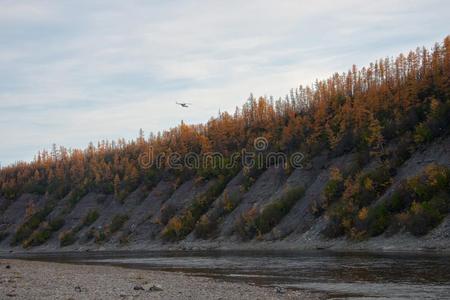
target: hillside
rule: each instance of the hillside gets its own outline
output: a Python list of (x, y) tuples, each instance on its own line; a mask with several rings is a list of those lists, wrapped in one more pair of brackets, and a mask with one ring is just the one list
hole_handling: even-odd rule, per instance
[[(397, 57), (381, 59), (361, 69), (354, 66), (346, 73), (336, 74), (311, 86), (294, 89), (283, 99), (251, 98), (232, 114), (225, 112), (205, 124), (184, 125), (147, 137), (141, 132), (135, 141), (103, 141), (84, 150), (60, 147), (38, 153), (33, 162), (18, 162), (0, 169), (0, 249), (66, 250), (75, 249), (131, 249), (219, 247), (325, 248), (408, 249), (431, 248), (450, 250), (450, 141), (449, 133), (450, 112), (450, 35), (430, 50), (422, 48)], [(254, 165), (241, 163), (245, 153), (253, 153), (257, 159)], [(287, 159), (281, 164), (271, 158), (276, 152)]]

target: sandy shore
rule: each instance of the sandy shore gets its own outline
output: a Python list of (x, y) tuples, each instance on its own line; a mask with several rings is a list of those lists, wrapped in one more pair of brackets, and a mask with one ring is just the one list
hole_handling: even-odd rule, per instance
[(141, 299), (318, 299), (318, 295), (312, 295), (302, 291), (280, 290), (270, 287), (261, 287), (243, 283), (224, 282), (220, 280), (186, 275), (179, 273), (127, 269), (118, 267), (106, 266), (78, 265), (16, 260), (0, 260), (0, 299), (7, 299)]

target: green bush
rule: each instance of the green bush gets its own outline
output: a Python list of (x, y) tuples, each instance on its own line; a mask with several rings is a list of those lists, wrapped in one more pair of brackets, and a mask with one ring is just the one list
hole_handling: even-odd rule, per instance
[(174, 205), (170, 204), (164, 204), (160, 211), (160, 220), (159, 220), (162, 225), (167, 225), (170, 219), (174, 217), (176, 213), (177, 209)]
[(127, 215), (123, 215), (119, 214), (114, 216), (109, 227), (110, 233), (114, 233), (118, 231), (122, 228), (125, 223), (129, 218)]
[(218, 226), (217, 218), (213, 219), (212, 218), (205, 215), (204, 214), (196, 224), (195, 229), (195, 233), (196, 237), (204, 239), (212, 237), (213, 234), (216, 230)]
[(226, 190), (224, 193), (224, 195), (222, 201), (222, 206), (223, 212), (221, 215), (229, 214), (230, 213), (237, 207), (241, 200), (241, 198), (239, 194), (237, 193), (231, 195), (230, 196)]
[(198, 221), (195, 226), (194, 232), (198, 238), (206, 239), (213, 237), (218, 227), (219, 223), (223, 220), (224, 216), (232, 212), (236, 208), (239, 203), (241, 199), (239, 193), (234, 193), (231, 195), (229, 195), (227, 190), (223, 190), (223, 196), (217, 206), (214, 207), (207, 215), (203, 215)]
[(49, 223), (49, 229), (53, 232), (55, 232), (59, 230), (64, 226), (65, 222), (66, 221), (62, 218), (54, 218), (56, 219), (52, 219)]
[(48, 240), (51, 236), (51, 232), (49, 228), (47, 227), (33, 232), (29, 239), (23, 242), (23, 247), (25, 248), (42, 245), (43, 244), (48, 241)]
[(85, 233), (84, 238), (84, 242), (87, 242), (91, 240), (95, 237), (96, 231), (94, 227), (92, 227)]
[(403, 227), (414, 235), (419, 236), (425, 235), (432, 229), (436, 227), (449, 212), (450, 204), (450, 168), (433, 164), (426, 167), (424, 171), (420, 175), (412, 177), (402, 184), (399, 187), (385, 204), (379, 205), (370, 209), (369, 218), (369, 230), (371, 235), (377, 235), (383, 233), (386, 228), (390, 225), (394, 227)]
[(367, 215), (361, 214), (361, 210), (370, 206), (386, 189), (390, 184), (393, 171), (387, 163), (364, 173), (355, 174), (354, 178), (348, 178), (345, 183), (345, 190), (339, 200), (332, 206), (328, 209), (327, 214), (329, 220), (329, 224), (322, 232), (326, 237), (333, 238), (345, 234), (350, 237), (360, 239), (368, 235), (376, 235), (381, 234), (385, 227), (388, 220), (384, 218), (387, 213), (385, 213), (386, 207), (378, 207), (369, 209)]
[(413, 201), (413, 199), (406, 190), (404, 186), (405, 185), (401, 185), (392, 195), (387, 203), (387, 208), (390, 213), (398, 213), (404, 210), (405, 208), (410, 206), (410, 205)]
[(344, 183), (342, 179), (343, 178), (339, 179), (330, 179), (327, 183), (324, 189), (324, 195), (326, 200), (328, 204), (332, 203), (336, 201), (341, 197), (342, 193), (344, 190)]
[(82, 225), (85, 226), (89, 226), (91, 225), (98, 219), (99, 215), (98, 211), (96, 210), (90, 210), (84, 218), (82, 222)]
[(296, 187), (288, 190), (277, 200), (264, 207), (258, 217), (256, 218), (255, 223), (256, 230), (259, 235), (267, 233), (280, 222), (283, 217), (288, 214), (291, 209), (294, 205), (304, 194), (304, 187)]
[(244, 169), (243, 172), (244, 177), (241, 186), (242, 191), (245, 192), (249, 190), (254, 183), (255, 183), (259, 176), (263, 173), (265, 169), (261, 168), (254, 168), (250, 169)]
[(420, 123), (420, 124), (416, 126), (415, 130), (414, 139), (417, 144), (421, 144), (424, 143), (429, 142), (433, 139), (433, 135), (432, 132), (426, 123)]
[(97, 243), (101, 243), (106, 240), (108, 239), (108, 235), (106, 231), (105, 233), (105, 230), (101, 229), (100, 230), (96, 230), (94, 233), (95, 241)]
[[(101, 243), (108, 240), (111, 236), (113, 234), (117, 232), (122, 229), (122, 228), (125, 223), (129, 218), (127, 215), (119, 214), (114, 216), (109, 225), (102, 228), (97, 229), (92, 227), (87, 231), (83, 239), (83, 243), (84, 242), (88, 241), (95, 237), (95, 243)], [(99, 217), (95, 211), (90, 211), (83, 221), (84, 225), (78, 226), (74, 229), (72, 231), (76, 233), (80, 230), (82, 226), (86, 226), (85, 221), (89, 219), (92, 220), (97, 219), (93, 217)], [(128, 235), (125, 231), (120, 237), (119, 240), (120, 243), (123, 243), (124, 237)]]
[(69, 208), (72, 209), (82, 198), (83, 197), (87, 194), (88, 190), (87, 188), (83, 186), (79, 186), (79, 187), (74, 188), (70, 193), (68, 201), (69, 205)]
[(405, 226), (408, 231), (417, 236), (421, 236), (426, 234), (432, 229), (439, 225), (445, 216), (449, 213), (450, 198), (448, 193), (444, 191), (436, 195), (429, 201), (421, 202), (423, 203), (414, 202), (411, 206), (407, 211), (408, 217), (403, 225)]
[(329, 216), (327, 225), (326, 226), (321, 232), (325, 237), (330, 238), (336, 238), (340, 236), (344, 235), (345, 231), (343, 225), (342, 227), (341, 218), (336, 216)]
[(406, 225), (406, 229), (414, 235), (419, 236), (425, 235), (428, 231), (436, 226), (440, 221), (440, 215), (438, 211), (426, 205), (419, 203), (414, 202), (411, 208), (408, 213), (409, 218), (407, 220)]
[(34, 181), (26, 184), (23, 188), (23, 193), (27, 193), (39, 195), (44, 195), (46, 191), (46, 185), (42, 184), (43, 183), (35, 182)]
[(321, 199), (316, 199), (316, 201), (312, 204), (311, 209), (316, 216), (320, 215), (325, 209), (341, 198), (344, 191), (344, 177), (340, 169), (333, 167), (330, 170), (330, 177), (323, 190), (323, 195), (324, 201), (321, 201)]
[(286, 190), (280, 198), (265, 206), (259, 211), (253, 208), (239, 218), (236, 223), (235, 228), (236, 232), (238, 232), (242, 238), (249, 239), (254, 237), (255, 235), (260, 236), (271, 231), (291, 209), (294, 205), (304, 194), (304, 187), (296, 187)]
[(399, 142), (397, 146), (393, 151), (392, 156), (393, 156), (391, 160), (394, 167), (397, 167), (401, 166), (404, 162), (410, 158), (412, 153), (415, 149), (414, 141), (411, 132), (407, 132), (401, 137)]
[(60, 229), (64, 226), (65, 221), (61, 218), (55, 218), (49, 222), (45, 222), (45, 221), (41, 223), (39, 228), (34, 231), (30, 236), (30, 237), (22, 242), (23, 247), (25, 248), (42, 245), (49, 240), (52, 234)]
[(15, 234), (11, 242), (11, 246), (15, 246), (29, 238), (33, 232), (34, 232), (50, 213), (55, 206), (55, 202), (51, 201), (49, 203), (29, 217), (27, 218), (25, 222), (20, 225)]
[(369, 209), (368, 220), (368, 230), (367, 230), (370, 236), (377, 236), (383, 233), (389, 225), (390, 223), (390, 216), (387, 207), (383, 204), (379, 204), (381, 205), (376, 205), (376, 206)]
[(62, 232), (59, 237), (60, 243), (60, 247), (63, 247), (71, 245), (75, 243), (77, 239), (76, 233), (72, 230), (68, 230), (63, 232)]
[(323, 189), (323, 194), (327, 203), (328, 204), (332, 203), (336, 201), (341, 197), (342, 193), (344, 190), (344, 179), (342, 174), (340, 170), (336, 168), (331, 168), (330, 174), (330, 178), (325, 186), (324, 191)]
[(223, 191), (229, 181), (233, 176), (232, 173), (226, 177), (220, 176), (214, 184), (203, 194), (193, 200), (193, 201), (186, 211), (180, 216), (173, 217), (168, 223), (163, 231), (162, 236), (167, 240), (179, 240), (185, 237), (194, 230), (196, 224), (214, 201)]

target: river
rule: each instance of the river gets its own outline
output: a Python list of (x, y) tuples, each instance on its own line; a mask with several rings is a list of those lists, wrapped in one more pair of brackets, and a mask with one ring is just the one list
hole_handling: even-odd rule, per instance
[(252, 284), (306, 290), (326, 295), (326, 298), (343, 298), (360, 299), (373, 298), (398, 299), (450, 299), (450, 256), (426, 253), (343, 253), (322, 250), (309, 252), (301, 251), (161, 251), (144, 252), (140, 251), (107, 252), (33, 253), (7, 255), (2, 257), (11, 257), (82, 264), (112, 265), (133, 268), (184, 272), (196, 276), (204, 276), (233, 281), (244, 281)]

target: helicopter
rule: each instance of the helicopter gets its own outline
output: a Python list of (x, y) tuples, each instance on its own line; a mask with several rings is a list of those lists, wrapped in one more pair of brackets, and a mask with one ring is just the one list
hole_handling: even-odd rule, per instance
[(182, 106), (180, 107), (188, 108), (190, 104), (191, 106), (192, 104), (191, 103), (181, 102), (176, 102), (176, 104)]

